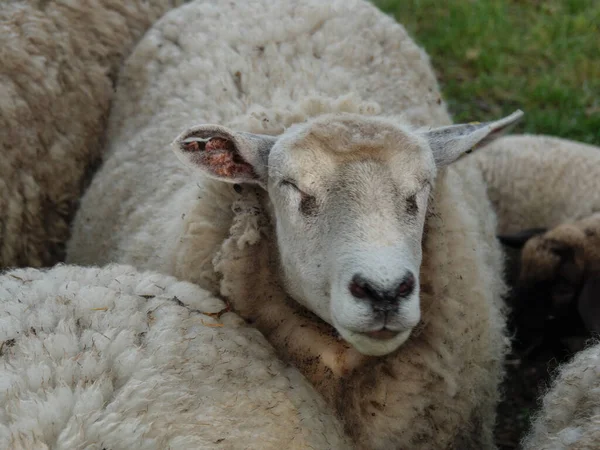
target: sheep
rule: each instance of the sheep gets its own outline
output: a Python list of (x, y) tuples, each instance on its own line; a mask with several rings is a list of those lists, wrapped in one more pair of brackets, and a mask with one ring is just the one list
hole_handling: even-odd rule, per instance
[(51, 1), (21, 0), (0, 3), (0, 149), (0, 258), (0, 268), (23, 266), (49, 266), (64, 258), (64, 246), (77, 202), (88, 177), (99, 162), (105, 125), (118, 69), (135, 42), (156, 19), (169, 9), (179, 4), (183, 0), (138, 0), (123, 2), (119, 0), (55, 0)]
[[(437, 220), (430, 218), (423, 258), (422, 276), (429, 274), (429, 279), (421, 280), (422, 291), (420, 300), (423, 311), (422, 323), (397, 352), (378, 358), (362, 355), (344, 341), (339, 341), (334, 329), (305, 311), (289, 298), (272, 274), (277, 263), (276, 250), (270, 249), (274, 244), (263, 237), (273, 233), (265, 225), (269, 219), (263, 219), (255, 226), (257, 206), (242, 195), (232, 208), (238, 210), (228, 238), (215, 258), (215, 266), (222, 276), (221, 293), (232, 302), (236, 311), (260, 329), (282, 356), (299, 368), (344, 420), (347, 431), (360, 449), (415, 448), (453, 448), (458, 449), (495, 448), (491, 434), (498, 397), (497, 386), (502, 374), (501, 364), (505, 348), (502, 315), (492, 302), (501, 282), (491, 279), (493, 272), (485, 273), (459, 251), (462, 243), (475, 250), (478, 240), (493, 238), (493, 225), (487, 235), (471, 229), (458, 243), (455, 231), (437, 233), (446, 219), (456, 220), (447, 213), (453, 207), (435, 202), (432, 206), (439, 216)], [(473, 286), (476, 294), (443, 292), (454, 281)], [(442, 277), (440, 286), (433, 268), (447, 268), (454, 264), (465, 267)], [(475, 287), (480, 276), (486, 278), (491, 293)], [(482, 258), (493, 256), (496, 263), (500, 257), (491, 252)]]
[(570, 362), (560, 367), (558, 374), (551, 387), (543, 397), (541, 409), (534, 418), (530, 432), (523, 441), (523, 450), (596, 450), (600, 444), (600, 342), (596, 341), (590, 344), (588, 348), (576, 354)]
[[(509, 343), (504, 331), (502, 254), (495, 236), (495, 220), (480, 172), (466, 165), (443, 167), (501, 132), (520, 117), (521, 112), (494, 123), (452, 126), (427, 57), (395, 22), (364, 1), (292, 2), (238, 4), (193, 2), (168, 13), (147, 34), (125, 64), (110, 121), (105, 162), (83, 198), (68, 247), (68, 262), (82, 264), (122, 263), (177, 276), (228, 298), (236, 311), (262, 331), (283, 358), (297, 366), (337, 412), (358, 448), (494, 448), (492, 433), (503, 359)], [(332, 215), (325, 219), (338, 234), (327, 234), (325, 229), (293, 228), (305, 219), (318, 222), (325, 191), (317, 177), (339, 170), (334, 160), (358, 157), (366, 160), (351, 166), (346, 182), (331, 188)], [(316, 165), (305, 159), (303, 172), (287, 172), (286, 155), (304, 144), (321, 157)], [(391, 329), (383, 328), (372, 306), (377, 297), (388, 298)], [(172, 149), (199, 174), (184, 169), (168, 147), (179, 132)], [(327, 292), (310, 288), (321, 285), (336, 274), (338, 282)], [(328, 246), (338, 256), (331, 262), (318, 246)], [(279, 238), (272, 253), (263, 248), (274, 234)], [(397, 296), (374, 286), (397, 284)], [(360, 254), (374, 267), (372, 271), (351, 255)], [(388, 168), (371, 159), (365, 148), (387, 163)], [(328, 264), (344, 260), (349, 267), (332, 269)], [(393, 240), (403, 246), (378, 249)], [(270, 148), (269, 163), (260, 162)], [(316, 178), (295, 179), (304, 173)]]
[(516, 234), (525, 230), (546, 229), (552, 228), (566, 222), (570, 222), (585, 218), (600, 211), (600, 147), (565, 139), (541, 135), (511, 135), (501, 137), (463, 161), (462, 164), (474, 164), (482, 170), (488, 189), (488, 193), (497, 215), (499, 234), (504, 235)]
[(272, 348), (258, 331), (246, 325), (219, 300), (194, 284), (156, 273), (138, 271), (131, 266), (111, 265), (104, 268), (59, 265), (49, 270), (20, 269), (0, 274), (0, 448), (22, 449), (43, 448), (68, 449), (190, 449), (204, 448), (227, 449), (352, 449), (341, 425), (329, 411), (324, 402), (297, 370), (279, 361)]
[[(533, 241), (526, 255), (521, 255), (519, 250), (527, 240), (548, 230), (568, 224), (579, 227), (575, 222), (585, 219), (600, 211), (600, 190), (597, 183), (600, 178), (600, 147), (564, 139), (540, 135), (512, 135), (501, 137), (470, 157), (463, 160), (460, 164), (477, 166), (483, 174), (498, 221), (498, 233), (507, 253), (506, 276), (509, 285), (514, 287), (512, 295), (508, 298), (517, 327), (516, 348), (528, 354), (537, 349), (542, 328), (547, 328), (546, 336), (553, 345), (567, 343), (563, 338), (577, 332), (581, 325), (576, 313), (567, 318), (549, 304), (549, 295), (575, 297), (573, 293), (559, 293), (561, 286), (550, 286), (550, 282), (559, 281), (559, 275), (551, 272), (558, 269), (557, 256), (552, 254), (548, 239), (541, 237)], [(583, 237), (569, 237), (567, 229), (552, 231), (553, 236), (570, 248), (574, 238), (578, 243)], [(519, 282), (520, 259), (529, 265)], [(533, 286), (534, 281), (546, 281), (545, 285)], [(569, 338), (569, 346), (582, 345)], [(570, 269), (569, 265), (561, 269), (564, 276)], [(543, 264), (538, 270), (533, 266), (538, 263)], [(574, 302), (563, 302), (564, 306), (571, 303), (574, 307)], [(552, 315), (555, 319), (545, 320)]]
[(499, 236), (504, 245), (523, 249), (520, 256), (520, 271), (511, 299), (517, 330), (517, 343), (520, 347), (531, 348), (541, 336), (560, 342), (577, 335), (580, 339), (568, 339), (572, 345), (582, 344), (584, 339), (590, 337), (590, 333), (600, 333), (600, 212), (583, 219), (564, 223), (549, 230), (542, 229), (524, 230), (515, 234)]

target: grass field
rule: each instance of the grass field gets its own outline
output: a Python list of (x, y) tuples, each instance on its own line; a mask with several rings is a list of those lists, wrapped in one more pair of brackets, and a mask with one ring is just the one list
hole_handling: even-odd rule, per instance
[(519, 108), (527, 112), (524, 120), (515, 131), (559, 136), (600, 145), (600, 0), (374, 0), (375, 4), (398, 20), (430, 55), (450, 110), (457, 122), (495, 118)]

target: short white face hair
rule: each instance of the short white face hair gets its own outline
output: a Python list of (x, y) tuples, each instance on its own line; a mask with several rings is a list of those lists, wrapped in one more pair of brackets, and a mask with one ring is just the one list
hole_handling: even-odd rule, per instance
[(255, 183), (267, 191), (275, 225), (282, 277), (288, 293), (297, 301), (334, 327), (343, 338), (363, 354), (379, 356), (392, 352), (404, 343), (420, 320), (419, 277), (422, 254), (421, 246), (429, 196), (438, 170), (499, 135), (523, 115), (519, 111), (495, 122), (454, 125), (441, 128), (413, 130), (385, 118), (365, 117), (353, 114), (328, 114), (292, 127), (280, 136), (268, 136), (234, 131), (218, 125), (201, 125), (185, 131), (174, 141), (173, 150), (183, 162), (210, 177), (236, 184)]

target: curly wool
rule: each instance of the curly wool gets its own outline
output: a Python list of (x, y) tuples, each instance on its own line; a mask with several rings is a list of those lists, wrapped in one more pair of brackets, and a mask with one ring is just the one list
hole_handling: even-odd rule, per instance
[(58, 266), (50, 270), (20, 269), (0, 275), (0, 448), (22, 450), (36, 448), (72, 449), (76, 448), (144, 450), (213, 448), (224, 449), (343, 449), (350, 448), (339, 422), (329, 413), (322, 399), (298, 372), (277, 359), (271, 347), (256, 329), (246, 327), (237, 315), (228, 311), (216, 318), (217, 313), (225, 308), (224, 303), (193, 284), (155, 273), (139, 272), (129, 266), (111, 265), (104, 268)]
[(120, 0), (20, 0), (0, 3), (0, 149), (0, 267), (50, 265), (64, 258), (64, 246), (69, 234), (69, 226), (87, 177), (98, 163), (114, 84), (122, 59), (151, 24), (167, 10), (179, 4), (183, 0), (137, 0), (124, 2)]
[(591, 345), (585, 350), (576, 354), (572, 361), (560, 367), (558, 374), (551, 387), (543, 397), (541, 409), (534, 418), (531, 430), (522, 443), (524, 450), (596, 450), (600, 442), (600, 343), (596, 342)]

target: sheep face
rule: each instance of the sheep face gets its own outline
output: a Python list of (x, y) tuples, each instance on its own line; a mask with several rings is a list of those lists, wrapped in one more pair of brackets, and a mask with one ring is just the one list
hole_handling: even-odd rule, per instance
[(584, 237), (581, 231), (570, 225), (563, 225), (546, 234), (536, 236), (528, 240), (522, 251), (520, 273), (513, 299), (513, 313), (517, 330), (517, 347), (529, 348), (542, 334), (547, 334), (554, 338), (578, 334), (583, 326), (577, 310), (577, 302), (578, 292), (584, 280), (585, 261), (584, 252)]
[(373, 355), (389, 353), (403, 343), (420, 319), (419, 296), (419, 269), (421, 262), (421, 241), (428, 197), (435, 178), (436, 168), (432, 152), (422, 140), (389, 123), (350, 116), (325, 116), (312, 122), (293, 128), (274, 145), (269, 156), (269, 172), (267, 187), (273, 207), (283, 277), (287, 291), (299, 302), (336, 328), (341, 336), (363, 353)]
[(541, 229), (524, 230), (513, 235), (500, 236), (500, 241), (509, 247), (522, 248), (520, 259), (520, 271), (511, 300), (514, 319), (517, 330), (517, 347), (531, 348), (544, 336), (554, 339), (600, 332), (600, 240), (600, 214), (595, 214), (578, 222), (562, 224), (548, 231)]
[(360, 352), (369, 355), (386, 355), (404, 343), (420, 319), (419, 290), (419, 273), (422, 255), (421, 244), (428, 202), (438, 168), (445, 166), (518, 119), (520, 112), (502, 120), (486, 124), (458, 125), (431, 130), (411, 130), (390, 120), (348, 114), (326, 115), (292, 127), (279, 137), (265, 136), (232, 131), (220, 126), (205, 125), (188, 130), (177, 138), (173, 148), (181, 160), (212, 177), (235, 183), (255, 183), (267, 190), (270, 203), (269, 211), (275, 224), (282, 278), (289, 295), (337, 329), (340, 335)]

